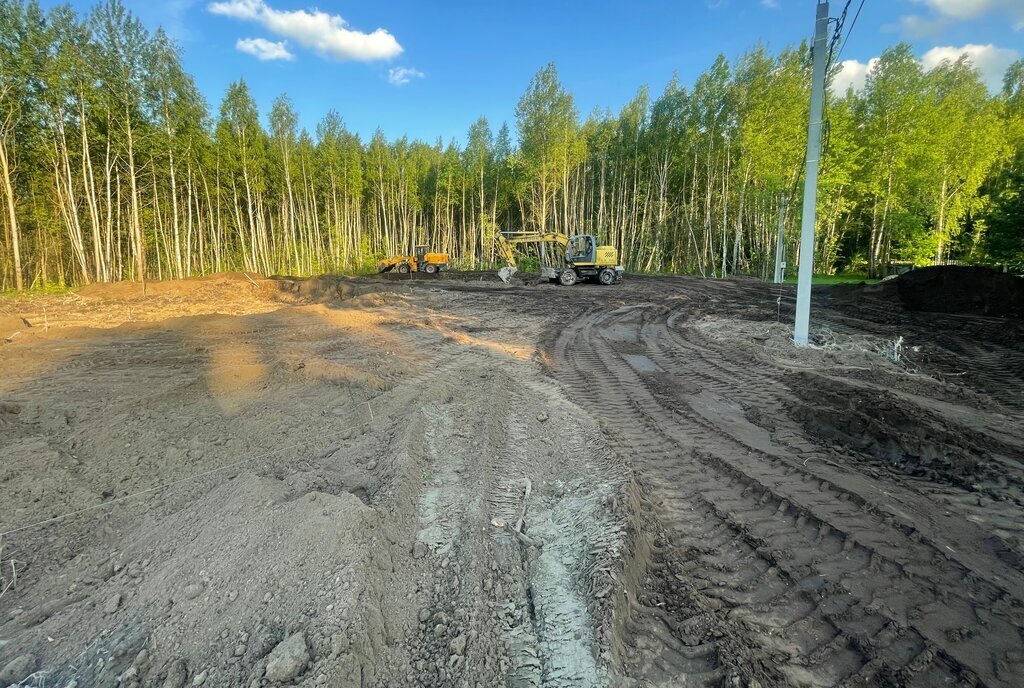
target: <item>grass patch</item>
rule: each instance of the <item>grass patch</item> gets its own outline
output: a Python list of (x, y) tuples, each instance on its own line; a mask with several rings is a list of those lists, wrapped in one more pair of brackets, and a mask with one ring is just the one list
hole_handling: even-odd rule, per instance
[(12, 289), (0, 290), (0, 298), (9, 297), (64, 294), (70, 291), (72, 287), (54, 283), (44, 285), (31, 286), (21, 291)]
[[(881, 280), (874, 278), (869, 278), (866, 273), (837, 273), (830, 275), (814, 275), (812, 279), (812, 284), (817, 285), (851, 284), (852, 283), (876, 283)], [(786, 276), (784, 282), (788, 284), (795, 284), (798, 280), (796, 275)]]

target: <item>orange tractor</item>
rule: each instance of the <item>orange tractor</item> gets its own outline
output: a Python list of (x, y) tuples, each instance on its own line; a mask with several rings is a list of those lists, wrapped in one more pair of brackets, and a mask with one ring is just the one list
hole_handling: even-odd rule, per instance
[(450, 268), (449, 257), (447, 253), (433, 253), (428, 251), (429, 247), (425, 245), (414, 246), (414, 255), (408, 256), (398, 256), (381, 261), (378, 265), (378, 272), (383, 273), (395, 270), (399, 273), (406, 274), (413, 272), (423, 272), (431, 274), (435, 274)]

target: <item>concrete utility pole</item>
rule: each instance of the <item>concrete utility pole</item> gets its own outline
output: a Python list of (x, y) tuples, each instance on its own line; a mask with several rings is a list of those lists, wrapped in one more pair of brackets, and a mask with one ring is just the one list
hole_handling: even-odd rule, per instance
[(829, 2), (818, 2), (813, 47), (813, 67), (802, 217), (794, 342), (799, 346), (806, 346), (808, 341), (811, 287), (813, 272), (815, 219), (821, 143), (822, 121), (829, 12)]
[(785, 257), (784, 225), (787, 197), (783, 194), (780, 198), (780, 202), (778, 218), (778, 230), (777, 243), (775, 257), (775, 264), (774, 283), (781, 284), (784, 279)]

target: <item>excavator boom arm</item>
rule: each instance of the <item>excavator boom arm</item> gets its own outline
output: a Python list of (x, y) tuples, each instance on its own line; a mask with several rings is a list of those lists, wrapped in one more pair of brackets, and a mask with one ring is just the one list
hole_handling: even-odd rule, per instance
[(509, 266), (516, 267), (516, 254), (514, 247), (522, 245), (536, 245), (540, 254), (545, 246), (550, 248), (560, 262), (564, 257), (565, 249), (569, 242), (569, 237), (563, 234), (555, 232), (511, 231), (498, 232), (498, 246), (503, 258)]

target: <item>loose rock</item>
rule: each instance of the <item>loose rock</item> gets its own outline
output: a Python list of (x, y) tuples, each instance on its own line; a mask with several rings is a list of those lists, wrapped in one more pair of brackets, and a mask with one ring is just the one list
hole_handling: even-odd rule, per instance
[(301, 631), (283, 641), (270, 653), (265, 675), (268, 680), (276, 682), (282, 682), (290, 680), (301, 674), (305, 669), (310, 659), (305, 636)]
[(170, 665), (164, 682), (162, 688), (183, 688), (186, 684), (188, 673), (187, 666), (183, 659), (177, 659)]
[(24, 654), (14, 658), (3, 667), (0, 671), (0, 686), (5, 686), (18, 683), (32, 673), (35, 669), (37, 661), (36, 656), (29, 654)]
[(108, 615), (116, 612), (120, 605), (122, 598), (120, 593), (116, 593), (106, 601), (103, 606), (103, 612)]

